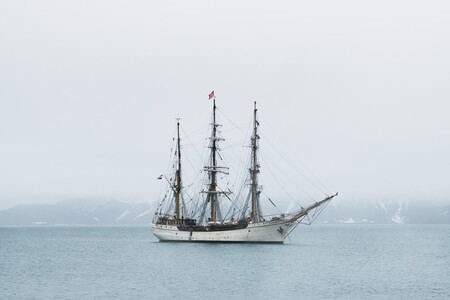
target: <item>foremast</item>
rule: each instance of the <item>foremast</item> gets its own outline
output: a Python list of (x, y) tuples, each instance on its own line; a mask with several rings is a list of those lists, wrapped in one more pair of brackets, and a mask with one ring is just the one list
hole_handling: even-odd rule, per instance
[(177, 118), (177, 152), (177, 167), (175, 177), (174, 194), (175, 198), (175, 202), (174, 215), (177, 220), (180, 219), (180, 202), (182, 186), (181, 167), (181, 146), (180, 131), (180, 127), (179, 118)]
[(251, 192), (251, 213), (250, 217), (253, 222), (259, 222), (261, 215), (261, 210), (259, 200), (260, 192), (260, 188), (258, 184), (258, 175), (260, 171), (259, 166), (257, 153), (259, 146), (258, 139), (259, 141), (258, 129), (259, 123), (257, 120), (257, 114), (256, 101), (254, 102), (253, 125), (253, 133), (251, 139), (251, 166), (249, 170), (250, 171), (251, 183), (250, 194)]

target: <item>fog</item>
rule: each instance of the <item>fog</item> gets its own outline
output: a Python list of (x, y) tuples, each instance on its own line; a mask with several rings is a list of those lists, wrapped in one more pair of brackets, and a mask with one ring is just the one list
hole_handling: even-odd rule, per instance
[[(272, 141), (284, 141), (326, 187), (329, 193), (340, 192), (339, 200), (407, 199), (448, 202), (450, 170), (450, 88), (450, 3), (446, 1), (130, 1), (14, 1), (0, 2), (0, 209), (26, 203), (52, 203), (66, 198), (89, 197), (114, 198), (135, 202), (153, 202), (158, 200), (162, 183), (155, 178), (166, 171), (177, 116), (181, 117), (183, 129), (189, 133), (205, 127), (210, 123), (211, 105), (207, 95), (214, 89), (219, 108), (236, 125), (245, 127), (251, 119), (253, 101), (257, 101), (262, 131), (275, 137)], [(286, 197), (283, 190), (267, 178), (260, 183), (270, 190), (272, 199)], [(282, 158), (272, 156), (272, 163), (282, 166)], [(261, 151), (270, 147), (261, 139)]]

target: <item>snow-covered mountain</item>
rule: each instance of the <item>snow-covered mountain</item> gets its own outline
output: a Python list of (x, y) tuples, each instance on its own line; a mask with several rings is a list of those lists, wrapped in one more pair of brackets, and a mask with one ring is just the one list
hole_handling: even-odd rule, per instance
[[(146, 225), (151, 222), (155, 207), (147, 203), (132, 204), (117, 200), (78, 199), (64, 201), (51, 205), (19, 205), (6, 210), (0, 211), (0, 225), (29, 225), (44, 224), (53, 225), (57, 224), (72, 225)], [(433, 206), (423, 201), (414, 202), (402, 201), (344, 201), (337, 199), (331, 202), (315, 222), (333, 224), (339, 223), (346, 224), (358, 223), (379, 224), (399, 224), (403, 223), (418, 224), (450, 224), (450, 205)]]
[(341, 201), (337, 200), (331, 202), (317, 220), (320, 223), (352, 223), (399, 224), (450, 224), (450, 205), (431, 205), (423, 201), (415, 201), (397, 200), (383, 201), (379, 200), (369, 201)]
[(117, 200), (110, 200), (104, 201), (92, 199), (75, 199), (73, 200), (67, 200), (51, 205), (20, 205), (0, 212), (0, 225), (28, 225), (45, 224), (52, 225), (56, 224), (73, 225), (146, 225), (150, 223), (155, 209), (151, 205), (146, 203), (132, 204)]

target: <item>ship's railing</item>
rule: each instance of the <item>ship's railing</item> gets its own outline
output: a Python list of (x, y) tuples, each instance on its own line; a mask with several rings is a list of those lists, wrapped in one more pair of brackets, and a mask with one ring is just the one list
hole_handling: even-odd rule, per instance
[(187, 226), (195, 226), (197, 222), (197, 220), (196, 219), (186, 218), (177, 219), (175, 218), (170, 218), (163, 216), (157, 218), (155, 223), (157, 224), (164, 225), (174, 225), (178, 226), (182, 225)]

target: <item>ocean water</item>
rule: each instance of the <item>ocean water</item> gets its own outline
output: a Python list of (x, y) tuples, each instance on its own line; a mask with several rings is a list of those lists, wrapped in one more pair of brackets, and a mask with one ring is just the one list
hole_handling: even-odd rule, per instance
[(363, 299), (450, 299), (450, 225), (357, 225), (315, 225), (298, 227), (284, 245), (250, 244), (211, 244), (159, 243), (147, 227), (0, 227), (0, 299), (176, 299)]

